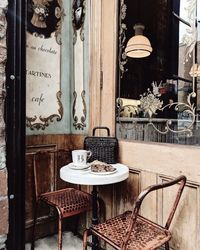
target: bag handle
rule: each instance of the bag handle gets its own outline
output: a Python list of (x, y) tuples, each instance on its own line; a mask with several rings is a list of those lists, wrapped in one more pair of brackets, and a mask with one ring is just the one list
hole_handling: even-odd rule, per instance
[(94, 127), (93, 130), (92, 135), (95, 136), (95, 131), (98, 129), (102, 129), (107, 130), (107, 135), (110, 136), (110, 131), (108, 127), (102, 127), (104, 126), (100, 127), (101, 126), (97, 127)]

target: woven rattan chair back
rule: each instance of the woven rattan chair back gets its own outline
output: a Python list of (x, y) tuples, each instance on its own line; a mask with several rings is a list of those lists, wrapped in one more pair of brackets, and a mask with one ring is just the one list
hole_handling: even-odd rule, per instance
[[(87, 238), (88, 234), (92, 234), (97, 236), (102, 239), (108, 243), (116, 249), (123, 250), (151, 250), (156, 249), (161, 246), (165, 244), (165, 249), (169, 250), (169, 241), (171, 237), (171, 233), (169, 230), (169, 228), (173, 218), (186, 182), (186, 177), (182, 175), (177, 178), (176, 179), (159, 184), (153, 185), (147, 188), (141, 192), (136, 201), (133, 211), (127, 211), (124, 213), (108, 220), (98, 225), (94, 225), (89, 229), (85, 231), (83, 239), (83, 249), (86, 250), (87, 248)], [(178, 185), (178, 190), (167, 220), (165, 226), (159, 225), (147, 219), (139, 214), (140, 207), (144, 199), (150, 192), (166, 188), (173, 185)]]
[(44, 203), (48, 205), (49, 207), (54, 208), (58, 215), (58, 250), (62, 250), (62, 225), (63, 219), (74, 215), (78, 215), (90, 209), (91, 205), (91, 195), (82, 191), (78, 189), (72, 188), (64, 188), (60, 190), (55, 190), (57, 189), (56, 185), (58, 176), (58, 170), (61, 166), (66, 165), (69, 158), (69, 152), (64, 150), (57, 151), (40, 151), (35, 154), (33, 163), (35, 190), (35, 196), (36, 200), (35, 205), (34, 219), (33, 230), (33, 235), (31, 249), (32, 250), (34, 249), (34, 244), (36, 225), (37, 213), (37, 209), (39, 204)]

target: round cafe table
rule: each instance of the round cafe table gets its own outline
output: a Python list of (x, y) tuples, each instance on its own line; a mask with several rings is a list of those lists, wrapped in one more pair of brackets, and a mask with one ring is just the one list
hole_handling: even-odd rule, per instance
[[(129, 169), (128, 167), (120, 163), (114, 164), (111, 165), (116, 168), (116, 171), (112, 173), (103, 174), (93, 173), (91, 172), (90, 168), (84, 169), (78, 170), (80, 169), (75, 169), (75, 167), (72, 168), (72, 163), (69, 164), (65, 166), (63, 166), (60, 170), (60, 178), (66, 182), (74, 184), (86, 185), (90, 185), (93, 186), (92, 191), (92, 224), (96, 224), (98, 223), (97, 202), (97, 186), (101, 185), (105, 185), (117, 183), (122, 181), (128, 178), (129, 174)], [(93, 236), (92, 239), (92, 250), (97, 249), (98, 249), (98, 241), (97, 237)]]

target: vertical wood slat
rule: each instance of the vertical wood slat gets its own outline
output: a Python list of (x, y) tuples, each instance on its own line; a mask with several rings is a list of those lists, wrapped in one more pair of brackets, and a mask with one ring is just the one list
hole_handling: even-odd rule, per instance
[(91, 65), (90, 64), (91, 69), (90, 84), (90, 130), (91, 132), (94, 126), (99, 126), (101, 122), (101, 95), (100, 91), (101, 73), (102, 68), (101, 61), (101, 47), (102, 27), (101, 22), (102, 12), (101, 14), (102, 8), (102, 1), (96, 0), (90, 0), (91, 18), (91, 25), (92, 23), (90, 30), (91, 30), (90, 49), (90, 59)]
[[(157, 222), (158, 213), (157, 208), (157, 194), (156, 192), (152, 192), (144, 199), (143, 204), (141, 207), (141, 215), (143, 215), (147, 218), (155, 222)], [(157, 176), (154, 174), (150, 172), (141, 171), (141, 190), (143, 190), (147, 187), (149, 186), (157, 183)]]

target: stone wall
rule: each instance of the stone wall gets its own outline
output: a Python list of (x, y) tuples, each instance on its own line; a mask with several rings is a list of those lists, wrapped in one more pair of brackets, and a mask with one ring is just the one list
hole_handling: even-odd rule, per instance
[(8, 203), (7, 188), (8, 190), (7, 183), (7, 170), (6, 166), (5, 147), (5, 133), (4, 112), (4, 108), (5, 94), (6, 96), (5, 89), (5, 82), (6, 78), (5, 71), (7, 54), (6, 41), (6, 33), (7, 25), (6, 18), (7, 4), (8, 6), (7, 0), (0, 0), (0, 249), (4, 249), (5, 247), (5, 242), (7, 238), (8, 228)]

